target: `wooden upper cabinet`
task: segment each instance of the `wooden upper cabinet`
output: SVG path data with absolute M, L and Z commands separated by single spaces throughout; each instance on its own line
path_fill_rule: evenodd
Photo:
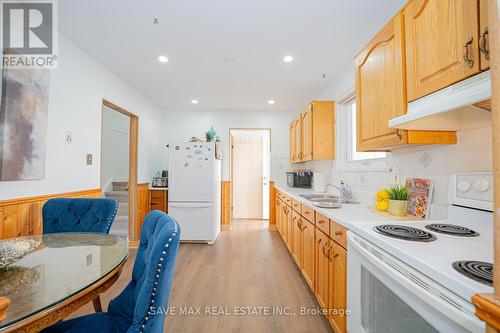
M 314 160 L 333 160 L 335 157 L 334 133 L 335 135 L 334 116 L 334 101 L 313 101 L 309 106 L 300 116 L 293 120 L 290 126 L 290 159 L 292 163 L 309 161 Z
M 335 103 L 332 101 L 313 101 L 311 105 L 312 117 L 312 160 L 331 160 L 335 159 Z
M 295 143 L 296 139 L 296 133 L 295 129 L 296 125 L 296 120 L 294 119 L 290 124 L 290 162 L 294 163 L 296 160 L 296 153 L 295 149 L 296 149 Z
M 312 160 L 313 156 L 313 122 L 312 105 L 301 114 L 302 128 L 302 155 L 301 161 L 308 161 Z
M 388 120 L 406 114 L 406 100 L 404 90 L 403 45 L 402 17 L 400 13 L 390 21 L 355 58 L 356 74 L 356 97 L 357 119 L 357 147 L 359 151 L 374 150 L 381 148 L 399 145 L 403 143 L 403 136 L 396 130 L 388 127 Z
M 478 0 L 412 0 L 403 11 L 405 32 L 406 50 L 407 86 L 408 100 L 412 101 L 433 92 L 464 79 L 478 72 L 480 68 L 479 53 Z
M 480 60 L 480 66 L 482 71 L 488 69 L 490 64 L 489 59 L 489 52 L 490 48 L 489 41 L 488 13 L 488 12 L 488 0 L 479 0 L 479 38 Z

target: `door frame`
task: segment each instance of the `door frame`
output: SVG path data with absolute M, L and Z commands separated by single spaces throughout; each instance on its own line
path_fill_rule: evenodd
M 230 179 L 230 198 L 231 202 L 230 207 L 230 213 L 231 221 L 230 226 L 232 225 L 233 213 L 233 197 L 234 193 L 233 186 L 233 155 L 232 151 L 233 143 L 233 139 L 231 133 L 233 131 L 243 130 L 250 131 L 269 131 L 269 161 L 271 156 L 270 155 L 272 151 L 272 129 L 268 127 L 259 128 L 257 127 L 230 127 L 229 130 L 229 151 L 230 157 L 229 161 Z M 269 207 L 269 221 L 271 218 L 271 207 Z M 271 183 L 271 179 L 268 179 L 269 184 Z M 268 165 L 271 166 L 270 160 Z M 271 189 L 271 184 L 270 187 Z
M 129 197 L 129 211 L 128 216 L 129 226 L 129 240 L 132 245 L 138 241 L 138 223 L 137 225 L 138 199 L 137 189 L 138 183 L 138 141 L 139 117 L 135 114 L 124 109 L 106 99 L 102 99 L 101 114 L 101 131 L 100 174 L 99 178 L 101 178 L 102 171 L 103 151 L 102 147 L 103 143 L 103 114 L 102 107 L 105 106 L 129 117 L 130 121 L 129 148 L 129 183 L 128 187 Z

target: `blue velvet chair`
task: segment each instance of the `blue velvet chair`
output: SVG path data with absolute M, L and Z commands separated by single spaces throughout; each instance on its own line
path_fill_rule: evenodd
M 108 312 L 103 312 L 92 314 L 58 323 L 42 331 L 42 333 L 57 333 L 61 332 L 74 333 L 86 333 L 90 332 L 109 333 L 162 333 L 168 305 L 175 263 L 179 245 L 180 229 L 177 222 L 163 212 L 153 211 L 146 216 L 140 236 L 140 243 L 135 261 L 131 280 L 122 293 L 110 302 Z
M 66 232 L 85 232 L 108 233 L 116 215 L 118 208 L 118 201 L 107 198 L 86 199 L 60 198 L 55 198 L 47 201 L 43 207 L 42 213 L 43 215 L 43 234 Z

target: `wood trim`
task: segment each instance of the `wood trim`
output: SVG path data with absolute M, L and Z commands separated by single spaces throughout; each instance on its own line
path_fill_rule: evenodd
M 270 181 L 269 184 L 270 195 L 269 218 L 269 229 L 271 230 L 275 230 L 277 229 L 276 220 L 276 194 L 275 181 Z
M 225 180 L 221 182 L 221 230 L 231 230 L 231 199 L 232 198 L 231 193 L 232 186 L 231 185 L 231 181 Z
M 138 140 L 139 120 L 138 116 L 119 106 L 105 99 L 102 100 L 102 105 L 121 113 L 130 117 L 129 152 L 129 228 L 129 237 L 130 241 L 135 241 L 139 239 L 139 221 L 138 217 L 139 211 L 138 207 L 139 203 L 137 184 L 138 180 Z M 102 121 L 101 123 L 101 162 L 102 160 Z
M 0 201 L 0 239 L 42 234 L 43 232 L 43 221 L 42 212 L 43 206 L 47 200 L 60 197 L 73 198 L 97 198 L 101 197 L 101 189 L 94 189 L 90 190 L 75 191 L 63 193 L 52 194 L 7 200 Z
M 490 326 L 497 330 L 500 330 L 500 302 L 495 299 L 494 295 L 490 294 L 477 294 L 472 297 L 472 301 L 476 308 L 476 316 L 487 323 Z
M 67 192 L 62 192 L 53 194 L 49 194 L 34 196 L 2 200 L 0 202 L 0 207 L 9 205 L 22 204 L 46 200 L 54 198 L 63 197 L 72 197 L 88 195 L 92 196 L 96 194 L 96 191 L 100 193 L 101 189 L 86 189 L 88 190 L 83 190 Z
M 146 216 L 150 211 L 149 183 L 142 183 L 137 185 L 137 198 L 138 202 L 137 209 L 137 232 L 138 238 L 129 242 L 131 243 L 130 247 L 134 247 L 136 243 L 138 244 L 141 231 L 144 220 Z
M 128 258 L 125 258 L 117 267 L 100 280 L 65 300 L 32 316 L 26 318 L 0 330 L 1 333 L 20 332 L 26 333 L 30 332 L 39 332 L 45 328 L 50 326 L 62 320 L 83 306 L 92 301 L 102 293 L 109 289 L 116 281 L 119 277 Z
M 500 225 L 500 5 L 499 0 L 488 0 L 488 7 L 489 40 L 490 48 L 490 66 L 492 81 L 492 103 L 493 153 L 494 187 L 494 263 L 493 267 L 494 281 L 494 294 L 486 295 L 484 294 L 474 295 L 472 301 L 476 308 L 476 314 L 479 318 L 487 323 L 487 332 L 500 331 Z

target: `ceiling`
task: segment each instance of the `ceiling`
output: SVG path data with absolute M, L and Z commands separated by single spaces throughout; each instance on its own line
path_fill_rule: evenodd
M 172 110 L 290 110 L 301 109 L 325 90 L 352 63 L 353 56 L 404 4 L 404 0 L 195 0 L 150 0 L 146 1 L 128 0 L 65 0 L 59 2 L 60 13 L 59 18 L 61 33 L 112 71 L 165 109 Z M 290 63 L 283 62 L 284 55 L 293 55 L 294 61 Z M 168 63 L 159 63 L 158 55 L 168 56 Z M 275 105 L 269 105 L 267 100 L 275 100 Z M 194 98 L 200 102 L 195 105 L 191 103 Z M 154 24 L 154 18 L 158 18 L 158 24 Z

